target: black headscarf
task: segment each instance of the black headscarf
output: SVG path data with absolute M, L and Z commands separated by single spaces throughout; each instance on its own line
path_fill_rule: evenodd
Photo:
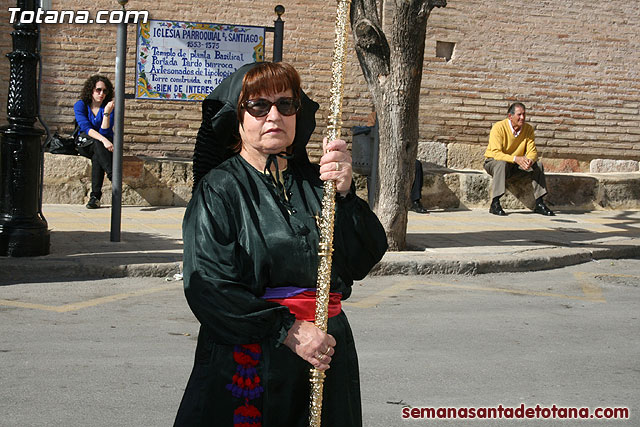
M 235 154 L 232 148 L 237 142 L 238 135 L 237 103 L 242 87 L 244 75 L 259 63 L 245 64 L 228 77 L 202 102 L 202 123 L 197 135 L 193 158 L 194 190 L 201 179 L 211 170 Z M 306 150 L 306 146 L 315 128 L 315 114 L 320 106 L 301 91 L 301 107 L 296 120 L 296 134 L 292 145 L 293 149 L 291 162 L 302 163 L 310 163 Z

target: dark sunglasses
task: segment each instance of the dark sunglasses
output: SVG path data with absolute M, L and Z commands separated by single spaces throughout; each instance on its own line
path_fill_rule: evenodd
M 291 97 L 284 97 L 278 99 L 274 102 L 262 98 L 255 100 L 248 100 L 244 102 L 242 106 L 248 113 L 254 117 L 263 117 L 267 115 L 274 104 L 281 115 L 290 116 L 296 114 L 300 107 L 300 101 Z
M 103 93 L 107 94 L 108 93 L 108 89 L 104 88 L 105 89 L 101 88 L 95 88 L 94 91 L 98 93 Z

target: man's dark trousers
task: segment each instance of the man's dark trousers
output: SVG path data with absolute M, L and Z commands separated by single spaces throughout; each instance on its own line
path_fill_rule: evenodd
M 421 201 L 421 194 L 423 182 L 423 172 L 422 163 L 418 160 L 416 160 L 415 169 L 414 181 L 412 185 L 411 194 L 411 202 Z
M 544 170 L 543 166 L 541 162 L 537 162 L 532 165 L 532 171 L 528 172 L 520 169 L 518 164 L 505 161 L 497 160 L 490 158 L 486 158 L 484 164 L 484 169 L 493 177 L 492 182 L 492 198 L 502 196 L 505 192 L 506 181 L 511 177 L 520 176 L 525 176 L 530 178 L 532 183 L 535 198 L 537 199 L 547 194 Z

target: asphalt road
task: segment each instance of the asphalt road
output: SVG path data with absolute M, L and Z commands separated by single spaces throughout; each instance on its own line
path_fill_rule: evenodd
M 380 427 L 407 425 L 452 426 L 640 426 L 640 260 L 600 261 L 557 270 L 529 273 L 470 276 L 398 276 L 369 278 L 355 285 L 353 297 L 344 304 L 355 334 L 359 352 L 365 426 Z M 180 282 L 153 278 L 110 279 L 95 281 L 56 282 L 53 277 L 50 282 L 0 286 L 0 426 L 89 426 L 170 426 L 191 369 L 198 325 L 184 299 Z M 523 404 L 529 407 L 625 407 L 630 409 L 631 420 L 512 420 L 454 420 L 402 419 L 412 409 L 430 407 L 518 407 Z

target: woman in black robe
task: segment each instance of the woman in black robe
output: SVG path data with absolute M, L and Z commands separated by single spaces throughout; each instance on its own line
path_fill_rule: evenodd
M 292 66 L 281 63 L 257 63 L 244 66 L 223 81 L 203 103 L 203 122 L 198 135 L 194 156 L 194 191 L 183 221 L 185 295 L 190 307 L 201 324 L 193 369 L 174 426 L 308 426 L 309 372 L 312 366 L 325 371 L 322 425 L 334 427 L 362 425 L 357 355 L 349 323 L 340 306 L 340 301 L 349 298 L 353 281 L 363 279 L 386 251 L 387 243 L 383 227 L 366 203 L 355 195 L 352 180 L 351 160 L 344 140 L 325 142 L 320 165 L 311 164 L 306 153 L 306 145 L 315 127 L 315 116 L 318 106 L 300 90 L 300 77 Z M 337 192 L 330 310 L 327 334 L 313 324 L 317 275 L 319 235 L 315 220 L 320 214 L 324 180 L 335 179 Z

